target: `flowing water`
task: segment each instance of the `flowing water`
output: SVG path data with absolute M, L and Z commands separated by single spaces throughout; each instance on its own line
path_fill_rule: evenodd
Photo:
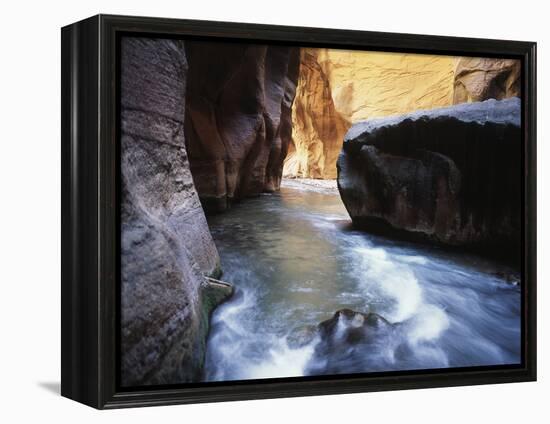
M 210 227 L 220 254 L 224 273 L 222 279 L 235 285 L 235 296 L 214 311 L 207 349 L 205 380 L 210 381 L 302 376 L 312 374 L 328 374 L 509 364 L 520 363 L 520 287 L 507 281 L 510 270 L 482 258 L 381 238 L 351 229 L 349 217 L 336 191 L 323 190 L 319 192 L 283 187 L 280 193 L 265 195 L 238 204 L 226 213 L 209 218 Z M 320 336 L 308 337 L 319 323 L 332 317 L 336 311 L 345 308 L 365 313 L 374 311 L 396 325 L 397 331 L 375 343 L 353 346 L 330 358 L 323 357 L 316 349 Z

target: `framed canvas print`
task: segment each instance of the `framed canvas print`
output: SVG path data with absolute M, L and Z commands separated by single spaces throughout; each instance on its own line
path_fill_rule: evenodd
M 62 395 L 97 408 L 106 408 L 525 381 L 536 380 L 536 177 L 535 160 L 536 112 L 535 43 L 151 18 L 99 15 L 62 28 Z

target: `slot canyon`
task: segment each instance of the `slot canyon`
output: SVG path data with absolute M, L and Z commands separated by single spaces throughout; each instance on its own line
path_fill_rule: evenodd
M 258 45 L 239 43 L 130 38 L 122 39 L 121 74 L 121 352 L 122 384 L 128 386 L 477 365 L 514 362 L 519 356 L 516 265 L 521 235 L 521 191 L 520 62 L 508 60 Z M 490 254 L 497 247 L 504 250 L 505 264 L 496 266 Z M 509 325 L 499 338 L 488 335 L 500 319 Z M 470 335 L 473 345 L 463 348 L 459 339 Z M 477 315 L 467 314 L 472 302 L 479 308 Z M 443 279 L 450 291 L 443 293 L 438 278 Z M 459 251 L 436 250 L 441 246 L 463 249 Z

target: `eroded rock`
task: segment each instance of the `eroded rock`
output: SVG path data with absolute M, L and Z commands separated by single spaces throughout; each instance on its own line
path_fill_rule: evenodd
M 344 342 L 350 344 L 354 344 L 368 340 L 369 338 L 376 337 L 376 332 L 388 332 L 393 325 L 376 313 L 370 313 L 366 314 L 348 309 L 343 309 L 336 312 L 333 317 L 319 324 L 319 330 L 320 336 L 323 342 L 330 345 L 336 344 Z
M 375 368 L 383 362 L 380 357 L 386 350 L 390 349 L 397 343 L 394 339 L 396 332 L 396 326 L 381 316 L 375 313 L 363 313 L 347 309 L 343 309 L 338 311 L 329 319 L 319 324 L 318 329 L 318 339 L 313 356 L 306 371 L 307 374 L 335 374 L 345 372 L 363 372 L 367 369 Z
M 463 57 L 458 60 L 455 72 L 453 103 L 457 104 L 465 102 L 476 102 L 488 99 L 495 99 L 499 100 L 511 97 L 519 97 L 521 93 L 521 64 L 520 60 L 506 59 L 482 58 L 475 58 Z
M 121 57 L 122 82 L 121 93 L 121 164 L 122 182 L 121 221 L 121 344 L 122 385 L 164 384 L 194 381 L 200 379 L 208 321 L 203 317 L 205 295 L 202 291 L 205 276 L 219 276 L 219 257 L 211 236 L 189 169 L 184 138 L 185 93 L 187 65 L 184 45 L 182 41 L 138 38 L 123 38 Z M 207 303 L 209 309 L 219 298 L 215 298 Z
M 293 109 L 293 127 L 292 142 L 284 169 L 284 175 L 290 177 L 331 179 L 336 177 L 336 161 L 342 146 L 344 135 L 353 122 L 370 118 L 406 113 L 416 110 L 452 105 L 455 58 L 444 56 L 355 51 L 332 49 L 304 48 L 301 52 L 300 76 Z
M 490 100 L 357 123 L 346 133 L 343 149 L 338 161 L 338 186 L 343 201 L 355 225 L 373 232 L 390 233 L 452 245 L 484 249 L 493 253 L 503 253 L 515 259 L 519 258 L 521 223 L 521 141 L 520 118 L 521 105 L 518 98 L 498 101 Z
M 291 136 L 291 106 L 294 99 L 299 67 L 299 49 L 289 47 L 192 41 L 187 43 L 186 47 L 189 64 L 185 132 L 190 165 L 196 187 L 203 205 L 207 211 L 221 211 L 226 209 L 233 200 L 255 195 L 265 191 L 274 191 L 279 189 L 283 163 Z
M 342 143 L 343 137 L 350 125 L 336 109 L 333 98 L 330 79 L 321 65 L 319 55 L 323 53 L 325 49 L 301 49 L 300 75 L 297 89 L 297 93 L 292 110 L 292 141 L 288 155 L 285 161 L 284 175 L 290 177 L 332 179 L 336 178 L 336 169 L 335 165 Z

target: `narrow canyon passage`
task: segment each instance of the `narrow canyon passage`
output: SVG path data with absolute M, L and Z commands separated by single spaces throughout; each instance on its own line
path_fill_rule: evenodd
M 520 287 L 505 281 L 512 271 L 502 265 L 474 256 L 454 253 L 425 246 L 392 241 L 350 229 L 350 220 L 336 188 L 325 180 L 322 187 L 312 188 L 296 180 L 284 180 L 280 192 L 262 195 L 238 204 L 224 213 L 210 217 L 209 225 L 221 258 L 224 280 L 234 284 L 235 296 L 215 310 L 207 345 L 205 381 L 214 381 L 345 373 L 520 363 Z M 373 340 L 357 343 L 339 338 L 347 327 L 363 325 L 361 315 L 347 321 L 343 315 L 337 320 L 332 345 L 321 340 L 316 326 L 344 308 L 363 313 L 374 312 L 389 321 L 387 328 L 378 326 Z
M 453 57 L 237 43 L 127 37 L 121 45 L 121 380 L 123 386 L 193 383 L 202 380 L 224 380 L 519 363 L 521 342 L 519 277 L 514 271 L 475 256 L 398 241 L 401 236 L 439 246 L 455 246 L 508 259 L 508 264 L 518 263 L 521 242 L 521 137 L 520 62 L 516 60 Z

